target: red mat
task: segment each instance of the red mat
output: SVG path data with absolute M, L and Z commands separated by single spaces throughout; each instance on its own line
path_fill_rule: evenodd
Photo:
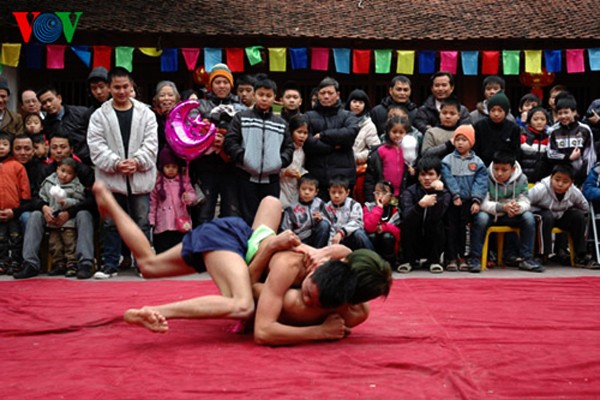
M 0 399 L 139 399 L 143 398 L 296 399 L 336 399 L 569 398 L 573 399 L 598 398 L 600 394 L 600 278 L 500 279 L 397 279 L 387 301 L 375 301 L 371 318 L 343 341 L 277 348 L 255 346 L 250 335 L 227 334 L 232 321 L 171 321 L 169 334 L 154 334 L 122 322 L 121 315 L 126 308 L 171 301 L 216 292 L 211 281 L 102 282 L 37 279 L 18 282 L 0 282 L 2 322 L 0 326 Z

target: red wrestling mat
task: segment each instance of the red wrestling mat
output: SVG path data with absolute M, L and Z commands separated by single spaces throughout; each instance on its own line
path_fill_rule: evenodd
M 122 323 L 121 316 L 126 308 L 171 301 L 216 292 L 211 281 L 87 282 L 40 279 L 0 283 L 2 321 L 0 327 L 1 398 L 37 399 L 60 398 L 71 399 L 210 398 L 229 399 L 342 399 L 563 398 L 597 398 L 600 392 L 600 278 L 497 279 L 396 279 L 389 300 L 375 302 L 370 320 L 340 342 L 276 348 L 254 346 L 251 336 L 227 333 L 232 321 L 171 321 L 169 334 L 161 335 Z

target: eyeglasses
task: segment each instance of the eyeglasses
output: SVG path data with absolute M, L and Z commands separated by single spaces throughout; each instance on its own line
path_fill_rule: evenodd
M 376 191 L 372 193 L 376 196 L 382 195 L 383 196 L 390 196 L 393 194 L 389 192 L 384 192 Z

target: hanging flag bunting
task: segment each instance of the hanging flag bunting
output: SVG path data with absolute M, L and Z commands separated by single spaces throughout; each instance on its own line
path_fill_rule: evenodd
M 0 64 L 1 64 L 13 67 L 18 67 L 19 63 L 20 53 L 22 44 L 6 43 L 2 43 L 2 49 L 0 55 Z
M 461 54 L 462 69 L 465 76 L 473 76 L 477 75 L 478 71 L 478 61 L 479 51 L 462 51 Z
M 86 46 L 82 45 L 80 46 L 71 46 L 71 49 L 84 64 L 89 68 L 91 65 L 91 61 L 92 55 L 91 51 L 90 46 Z
M 4 65 L 0 64 L 0 76 L 3 72 L 3 66 Z
M 350 48 L 333 48 L 334 61 L 336 72 L 344 74 L 350 74 Z
M 499 70 L 499 51 L 482 51 L 482 75 L 497 75 Z
M 419 73 L 424 74 L 431 74 L 435 72 L 435 51 L 419 51 L 418 53 Z
M 444 71 L 449 72 L 456 76 L 457 72 L 458 56 L 458 51 L 440 51 L 440 71 Z
M 192 71 L 195 70 L 200 51 L 200 49 L 198 48 L 182 48 L 181 51 L 187 66 L 188 71 Z
M 26 67 L 30 69 L 42 69 L 42 56 L 43 46 L 38 43 L 31 43 L 27 45 L 26 44 L 25 49 Z
M 100 66 L 102 66 L 109 70 L 111 69 L 111 56 L 112 48 L 109 46 L 93 46 L 94 53 L 93 62 L 93 68 Z
M 589 60 L 590 68 L 591 71 L 600 71 L 600 48 L 589 48 L 588 51 Z
M 162 50 L 156 49 L 158 48 L 144 47 L 138 47 L 139 50 L 145 55 L 152 57 L 158 57 L 162 54 Z
M 525 50 L 525 72 L 527 73 L 538 74 L 542 73 L 542 50 Z
M 286 48 L 269 48 L 269 70 L 272 72 L 285 72 L 287 69 L 287 55 Z
M 502 57 L 503 55 L 503 71 L 504 75 L 518 75 L 520 72 L 520 50 L 503 50 Z
M 374 50 L 375 58 L 375 73 L 382 74 L 387 74 L 391 72 L 391 67 L 392 53 L 390 49 L 378 49 Z
M 561 50 L 544 50 L 544 54 L 546 71 L 550 73 L 558 73 L 562 72 L 562 54 Z
M 260 50 L 264 47 L 262 46 L 251 46 L 253 47 L 249 47 L 245 48 L 245 52 L 251 66 L 253 66 L 261 62 L 262 62 L 262 55 Z
M 300 69 L 304 69 L 308 68 L 308 56 L 306 48 L 290 48 L 291 66 L 293 70 Z
M 232 72 L 244 72 L 244 48 L 227 48 L 226 51 L 227 62 L 226 63 Z
M 370 68 L 371 50 L 362 50 L 354 49 L 353 52 L 353 73 L 358 74 L 369 74 Z
M 311 48 L 311 69 L 314 70 L 327 71 L 329 63 L 329 48 Z
M 64 58 L 66 45 L 46 45 L 47 55 L 47 61 L 46 65 L 47 69 L 64 69 Z
M 415 51 L 399 50 L 397 52 L 397 66 L 396 73 L 400 74 L 413 75 L 414 73 L 414 69 Z
M 115 47 L 115 66 L 124 68 L 131 72 L 133 71 L 133 53 L 134 47 L 126 47 Z
M 164 48 L 160 58 L 160 64 L 161 64 L 160 68 L 161 72 L 178 72 L 178 57 L 177 48 Z
M 567 49 L 566 51 L 567 73 L 578 73 L 585 72 L 584 61 L 584 49 Z
M 223 63 L 222 58 L 222 48 L 204 48 L 204 65 L 207 71 L 211 71 L 214 65 Z

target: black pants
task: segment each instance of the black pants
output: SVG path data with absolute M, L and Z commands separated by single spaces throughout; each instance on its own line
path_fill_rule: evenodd
M 436 221 L 428 221 L 426 224 L 421 221 L 405 221 L 402 222 L 401 229 L 402 235 L 401 235 L 403 250 L 405 261 L 414 264 L 421 258 L 426 258 L 428 264 L 439 263 L 442 250 L 444 247 L 444 224 L 442 220 Z
M 469 200 L 463 202 L 462 206 L 457 206 L 451 204 L 445 215 L 446 232 L 445 259 L 447 261 L 463 258 L 465 253 L 466 239 L 466 227 L 471 219 L 470 207 L 471 209 L 471 201 Z
M 587 218 L 585 214 L 582 210 L 576 209 L 570 209 L 565 212 L 560 219 L 556 219 L 550 210 L 543 210 L 537 211 L 533 214 L 540 216 L 535 219 L 541 221 L 538 225 L 538 230 L 541 240 L 539 252 L 547 257 L 552 251 L 552 228 L 557 227 L 570 233 L 573 240 L 575 251 L 575 256 L 580 257 L 585 256 L 586 252 L 585 231 Z
M 260 203 L 262 199 L 268 196 L 273 196 L 279 198 L 280 192 L 280 185 L 278 177 L 273 183 L 254 183 L 249 181 L 248 178 L 242 176 L 238 176 L 237 183 L 240 216 L 251 226 Z
M 13 261 L 20 264 L 22 262 L 23 240 L 19 218 L 14 218 L 6 222 L 0 222 L 0 263 L 7 263 Z
M 177 231 L 166 231 L 153 235 L 153 244 L 156 254 L 162 253 L 168 250 L 176 245 L 181 243 L 185 233 Z
M 394 265 L 396 261 L 395 240 L 394 235 L 388 232 L 381 233 L 373 233 L 367 234 L 374 247 L 376 252 L 382 256 L 385 260 Z

